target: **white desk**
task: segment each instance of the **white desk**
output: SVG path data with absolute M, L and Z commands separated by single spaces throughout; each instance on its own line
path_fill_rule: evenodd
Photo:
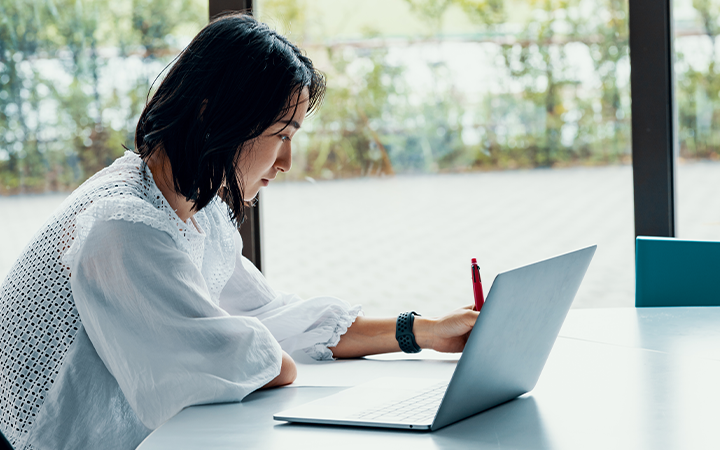
M 559 336 L 628 347 L 639 348 L 664 352 L 678 355 L 720 360 L 720 307 L 693 307 L 689 308 L 623 308 L 571 310 Z
M 184 410 L 153 433 L 140 445 L 139 450 L 178 449 L 235 449 L 239 448 L 284 449 L 353 449 L 376 450 L 388 448 L 429 449 L 490 448 L 511 449 L 648 449 L 720 449 L 720 308 L 673 308 L 669 309 L 607 309 L 571 311 L 535 389 L 522 397 L 432 433 L 288 424 L 271 420 L 273 413 L 338 391 L 366 380 L 381 376 L 450 377 L 457 357 L 423 352 L 424 359 L 392 360 L 409 355 L 388 355 L 371 359 L 299 365 L 299 378 L 293 386 L 255 393 L 240 403 L 191 407 Z

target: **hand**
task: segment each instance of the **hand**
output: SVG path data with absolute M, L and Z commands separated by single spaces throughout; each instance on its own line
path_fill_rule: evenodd
M 414 322 L 413 331 L 416 337 L 416 340 L 421 348 L 431 348 L 440 352 L 462 352 L 472 329 L 477 319 L 479 312 L 473 310 L 474 306 L 469 306 L 456 310 L 440 318 L 435 319 L 416 316 Z
M 266 385 L 261 388 L 264 389 L 287 385 L 295 381 L 297 374 L 297 369 L 294 361 L 290 355 L 284 351 L 282 351 L 282 357 L 281 370 L 280 374 Z

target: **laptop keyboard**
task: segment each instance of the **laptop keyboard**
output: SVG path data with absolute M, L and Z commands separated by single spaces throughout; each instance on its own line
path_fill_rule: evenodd
M 377 408 L 366 410 L 354 416 L 354 419 L 385 422 L 414 422 L 423 423 L 430 420 L 435 416 L 448 385 L 448 383 L 443 382 L 427 391 L 400 401 L 387 404 Z

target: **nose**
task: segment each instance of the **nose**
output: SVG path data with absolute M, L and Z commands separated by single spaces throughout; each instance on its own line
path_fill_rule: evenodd
M 283 144 L 277 156 L 274 166 L 277 170 L 281 172 L 285 172 L 289 171 L 292 165 L 292 152 L 291 145 L 289 141 Z

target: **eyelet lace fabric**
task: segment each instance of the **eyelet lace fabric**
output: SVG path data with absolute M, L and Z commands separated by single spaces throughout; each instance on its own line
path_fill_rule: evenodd
M 204 246 L 205 234 L 198 232 L 191 223 L 184 223 L 168 204 L 155 184 L 150 171 L 137 155 L 127 152 L 113 164 L 91 177 L 66 200 L 36 234 L 12 267 L 0 288 L 0 426 L 11 444 L 18 449 L 22 448 L 50 388 L 57 377 L 65 356 L 80 326 L 80 318 L 74 303 L 70 283 L 70 264 L 78 246 L 73 244 L 83 241 L 95 220 L 123 220 L 142 223 L 168 233 L 205 276 L 212 299 L 217 303 L 222 289 L 234 268 L 234 230 L 217 200 L 194 216 L 202 230 L 216 230 L 221 233 L 208 250 Z M 218 257 L 208 261 L 205 257 L 206 250 Z
M 331 350 L 362 310 L 334 297 L 303 298 L 274 291 L 254 265 L 241 255 L 242 240 L 227 216 L 227 208 L 218 198 L 193 216 L 195 223 L 182 221 L 165 200 L 148 169 L 137 155 L 129 152 L 92 177 L 68 197 L 30 241 L 0 286 L 0 429 L 16 450 L 106 448 L 108 442 L 125 442 L 133 449 L 154 428 L 188 405 L 237 401 L 274 378 L 280 372 L 280 351 L 303 351 L 315 359 L 333 359 Z M 141 251 L 139 260 L 124 263 L 112 250 L 135 246 L 145 248 L 170 241 L 165 260 Z M 87 264 L 119 270 L 94 272 L 102 275 L 88 277 Z M 162 282 L 162 291 L 146 298 Z M 78 307 L 89 320 L 82 324 Z M 112 286 L 105 291 L 93 291 L 99 286 Z M 70 267 L 75 270 L 72 291 Z M 166 261 L 175 270 L 164 270 Z M 155 335 L 161 324 L 168 325 Z M 128 235 L 117 230 L 132 230 Z M 147 321 L 152 327 L 141 327 Z

